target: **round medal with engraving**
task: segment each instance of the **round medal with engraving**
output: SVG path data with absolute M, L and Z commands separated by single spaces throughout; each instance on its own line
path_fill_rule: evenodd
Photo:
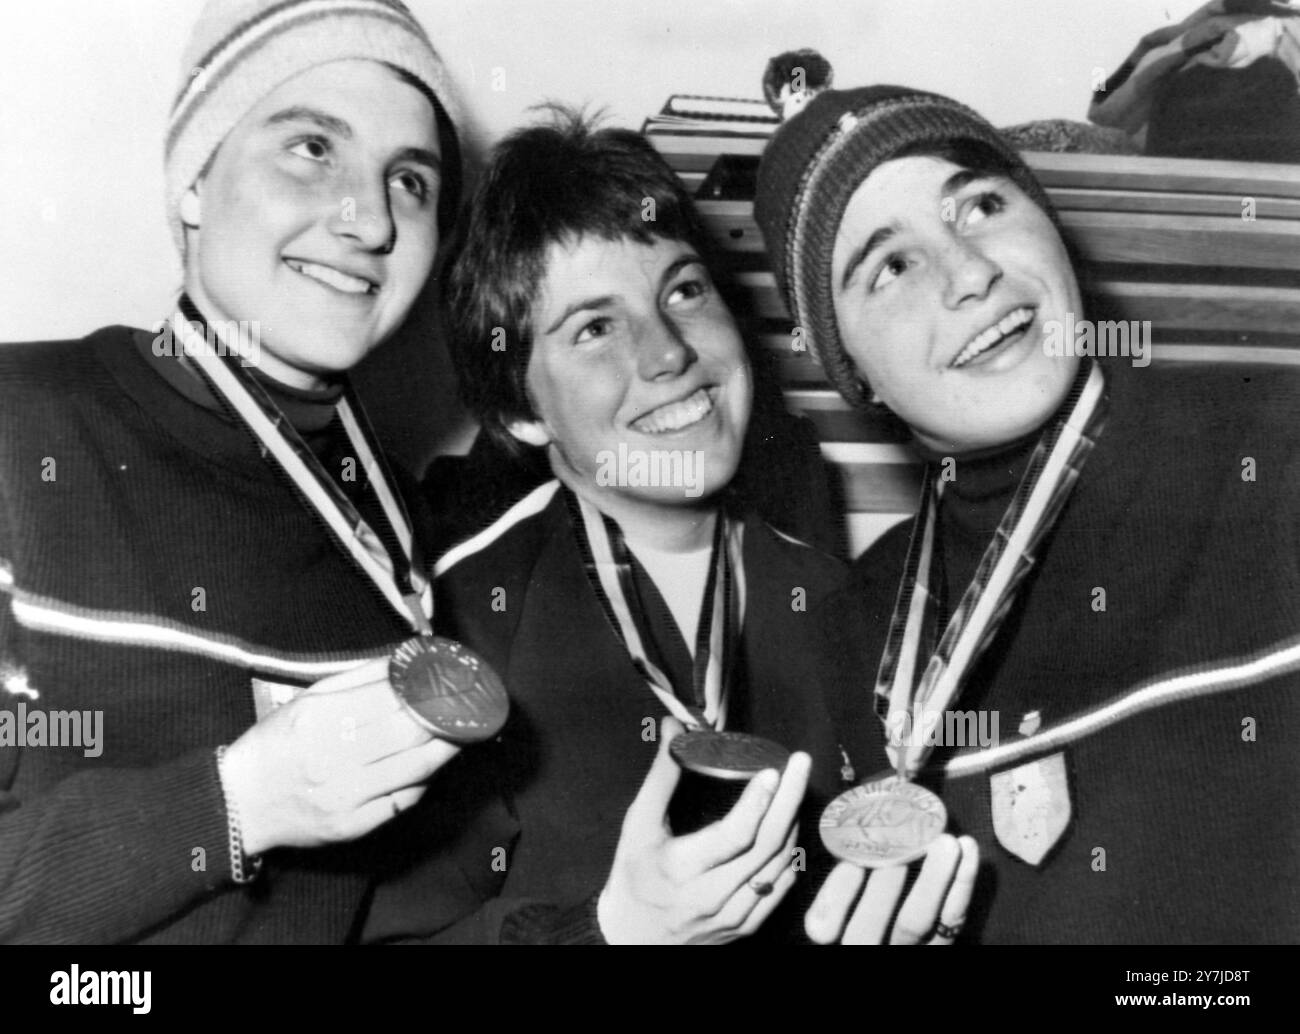
M 783 770 L 789 758 L 789 751 L 771 740 L 743 733 L 708 730 L 697 730 L 680 734 L 670 743 L 670 754 L 683 770 L 723 780 L 747 780 L 766 769 Z
M 908 863 L 923 856 L 932 842 L 944 831 L 947 823 L 946 808 L 938 796 L 923 787 L 893 775 L 856 786 L 840 795 L 825 808 L 819 824 L 822 841 L 833 856 L 865 868 L 875 868 Z
M 452 742 L 468 744 L 489 739 L 501 729 L 509 713 L 508 697 L 502 681 L 482 657 L 461 643 L 442 637 L 418 637 L 405 642 L 394 650 L 389 661 L 389 681 L 398 698 L 418 723 L 438 737 Z

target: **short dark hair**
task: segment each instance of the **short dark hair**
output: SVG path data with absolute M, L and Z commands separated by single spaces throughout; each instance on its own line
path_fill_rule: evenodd
M 611 241 L 626 238 L 649 245 L 659 238 L 686 242 L 710 265 L 712 240 L 688 193 L 664 159 L 642 135 L 626 129 L 597 128 L 594 120 L 580 112 L 557 105 L 546 105 L 547 120 L 514 132 L 496 146 L 461 218 L 450 254 L 445 293 L 449 344 L 462 400 L 490 435 L 517 456 L 522 449 L 507 429 L 509 421 L 537 419 L 525 387 L 532 346 L 531 320 L 550 246 L 588 237 Z

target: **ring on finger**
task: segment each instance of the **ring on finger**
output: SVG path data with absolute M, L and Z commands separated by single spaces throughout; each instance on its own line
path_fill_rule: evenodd
M 934 936 L 940 937 L 951 940 L 955 940 L 960 934 L 964 926 L 965 917 L 963 916 L 951 924 L 946 924 L 941 920 L 937 922 L 934 931 Z
M 395 794 L 389 796 L 390 804 L 391 804 L 393 817 L 395 818 L 401 813 L 402 809 L 400 804 Z
M 765 897 L 771 894 L 774 889 L 774 883 L 763 880 L 757 879 L 757 877 L 748 881 L 748 886 L 758 897 Z

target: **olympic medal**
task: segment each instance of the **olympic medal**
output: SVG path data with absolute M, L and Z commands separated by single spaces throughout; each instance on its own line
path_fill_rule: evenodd
M 708 730 L 697 730 L 681 734 L 670 743 L 670 754 L 682 769 L 702 775 L 725 780 L 748 780 L 765 769 L 783 770 L 789 758 L 789 751 L 773 741 L 745 733 Z
M 417 637 L 403 643 L 392 652 L 388 667 L 389 682 L 398 698 L 418 723 L 439 738 L 462 744 L 475 743 L 491 738 L 503 727 L 509 712 L 509 701 L 504 685 L 484 659 L 463 644 L 443 637 Z
M 945 829 L 947 821 L 946 808 L 938 796 L 921 786 L 893 775 L 854 787 L 840 795 L 825 808 L 820 821 L 821 839 L 832 855 L 866 869 L 907 863 L 922 857 L 930 845 Z

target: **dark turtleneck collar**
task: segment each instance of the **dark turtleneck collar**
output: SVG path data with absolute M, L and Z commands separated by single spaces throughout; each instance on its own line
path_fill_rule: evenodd
M 995 531 L 1026 471 L 1034 451 L 1044 432 L 1074 404 L 1088 377 L 1091 363 L 1085 361 L 1080 366 L 1071 389 L 1051 416 L 1027 435 L 1008 442 L 958 455 L 936 451 L 913 439 L 913 448 L 927 463 L 938 466 L 942 476 L 945 460 L 951 458 L 954 462 L 953 479 L 945 483 L 941 513 L 944 523 L 968 534 L 991 536 Z
M 939 477 L 943 476 L 945 460 L 952 459 L 952 480 L 945 481 L 942 508 L 945 523 L 955 524 L 974 534 L 991 535 L 996 529 L 1025 473 L 1034 450 L 1042 434 L 1041 426 L 1027 436 L 990 448 L 957 456 L 937 452 L 919 443 L 914 443 L 915 449 L 926 461 L 939 467 Z
M 1042 435 L 1074 402 L 1088 375 L 1089 368 L 1087 363 L 1081 365 L 1075 384 L 1056 412 L 1028 435 L 996 446 L 956 456 L 946 455 L 914 441 L 914 448 L 927 462 L 938 467 L 937 475 L 942 478 L 947 458 L 954 462 L 951 480 L 946 481 L 938 514 L 934 583 L 938 588 L 941 604 L 938 616 L 940 627 L 976 573 L 979 562 L 1007 511 L 1023 478 Z
M 252 377 L 266 392 L 291 425 L 302 435 L 308 438 L 326 430 L 334 419 L 336 405 L 344 390 L 344 380 L 340 378 L 319 389 L 302 389 L 283 384 L 256 367 L 246 367 Z M 193 401 L 213 411 L 225 413 L 225 407 L 214 395 L 204 379 L 183 354 L 157 356 L 152 346 L 153 338 L 139 333 L 135 338 L 138 349 L 171 386 Z M 188 295 L 182 294 L 179 303 L 180 312 L 192 324 L 196 324 L 206 335 L 208 323 Z

